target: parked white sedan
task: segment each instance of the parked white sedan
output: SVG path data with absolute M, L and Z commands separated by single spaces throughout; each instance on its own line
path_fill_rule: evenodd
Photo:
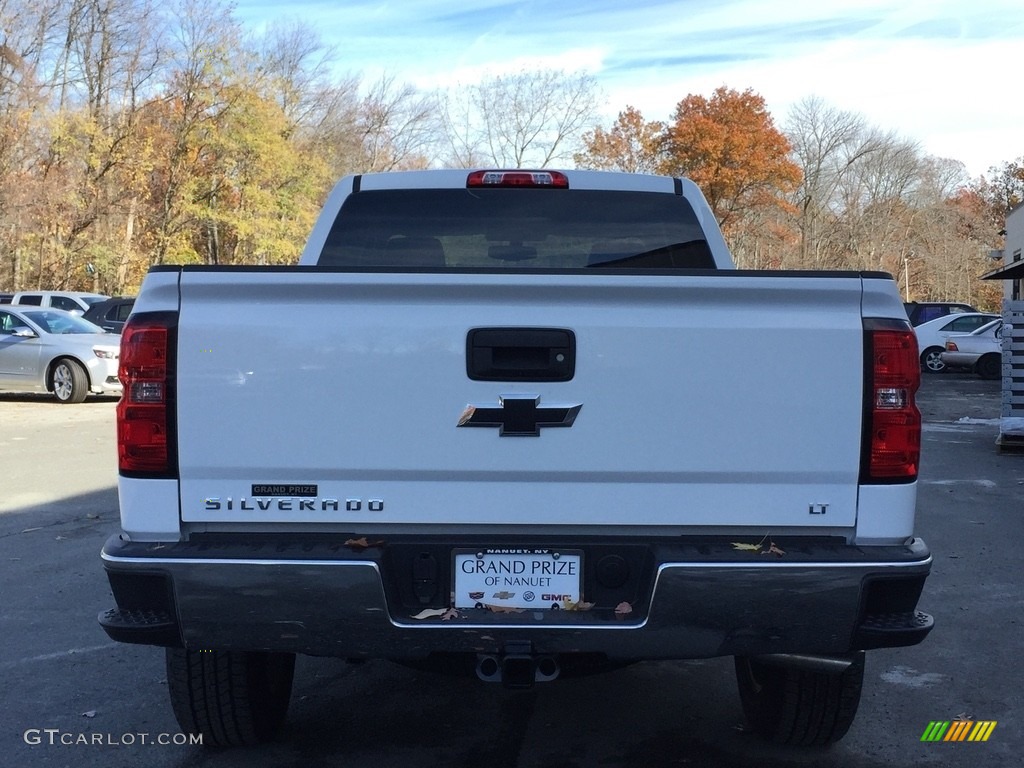
M 943 362 L 950 367 L 971 368 L 985 379 L 996 379 L 1002 376 L 1002 362 L 1001 341 L 1003 324 L 1001 319 L 987 324 L 968 334 L 958 334 L 947 337 L 944 351 L 941 356 Z
M 945 370 L 946 364 L 942 361 L 941 356 L 945 348 L 945 341 L 948 336 L 955 333 L 969 333 L 990 322 L 999 318 L 997 314 L 973 312 L 962 312 L 941 317 L 924 323 L 914 328 L 917 338 L 922 366 L 927 373 L 939 373 Z
M 120 393 L 122 388 L 118 378 L 119 337 L 104 332 L 102 328 L 64 310 L 6 305 L 0 308 L 0 390 L 36 392 L 51 392 L 60 403 L 81 403 L 89 393 Z

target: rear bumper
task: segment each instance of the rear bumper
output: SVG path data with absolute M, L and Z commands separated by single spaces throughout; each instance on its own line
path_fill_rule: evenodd
M 940 355 L 942 360 L 947 366 L 958 368 L 972 368 L 976 365 L 980 355 L 979 354 L 959 352 L 944 352 Z
M 114 640 L 200 649 L 271 650 L 353 658 L 422 659 L 437 653 L 499 653 L 511 644 L 529 642 L 536 653 L 593 653 L 620 660 L 702 658 L 731 655 L 792 654 L 836 655 L 863 649 L 917 644 L 931 629 L 932 619 L 915 608 L 932 562 L 926 545 L 916 538 L 905 546 L 854 547 L 839 543 L 776 540 L 783 557 L 733 550 L 728 541 L 699 539 L 627 543 L 622 550 L 635 576 L 614 590 L 588 586 L 587 597 L 598 596 L 589 611 L 526 611 L 507 615 L 472 609 L 451 617 L 412 618 L 422 609 L 448 606 L 448 573 L 443 562 L 435 575 L 439 587 L 431 599 L 422 599 L 421 576 L 402 553 L 450 549 L 453 543 L 428 540 L 393 542 L 363 551 L 321 540 L 204 541 L 173 544 L 128 543 L 114 536 L 101 553 L 118 607 L 100 616 L 100 623 Z M 622 596 L 631 598 L 629 614 L 614 611 Z M 597 563 L 605 543 L 588 545 Z M 407 574 L 415 583 L 407 588 L 402 582 Z

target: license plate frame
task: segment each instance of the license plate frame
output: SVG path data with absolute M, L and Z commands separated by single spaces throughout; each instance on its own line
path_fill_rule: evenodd
M 480 549 L 454 549 L 452 553 L 452 585 L 453 607 L 457 609 L 484 608 L 495 610 L 558 610 L 583 601 L 584 552 L 576 549 L 532 548 L 484 548 Z

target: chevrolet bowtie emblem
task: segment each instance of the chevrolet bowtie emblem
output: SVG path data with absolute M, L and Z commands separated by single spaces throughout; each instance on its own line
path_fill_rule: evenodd
M 571 427 L 583 404 L 539 407 L 540 397 L 532 395 L 509 395 L 500 397 L 498 407 L 468 405 L 462 414 L 457 427 L 499 427 L 499 436 L 539 436 L 541 427 Z

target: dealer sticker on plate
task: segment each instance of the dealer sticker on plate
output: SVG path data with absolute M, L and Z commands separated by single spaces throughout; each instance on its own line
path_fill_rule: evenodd
M 454 556 L 454 608 L 490 607 L 533 609 L 557 609 L 568 603 L 581 602 L 582 553 L 578 551 L 559 551 L 547 549 L 484 549 L 471 551 L 455 551 Z

